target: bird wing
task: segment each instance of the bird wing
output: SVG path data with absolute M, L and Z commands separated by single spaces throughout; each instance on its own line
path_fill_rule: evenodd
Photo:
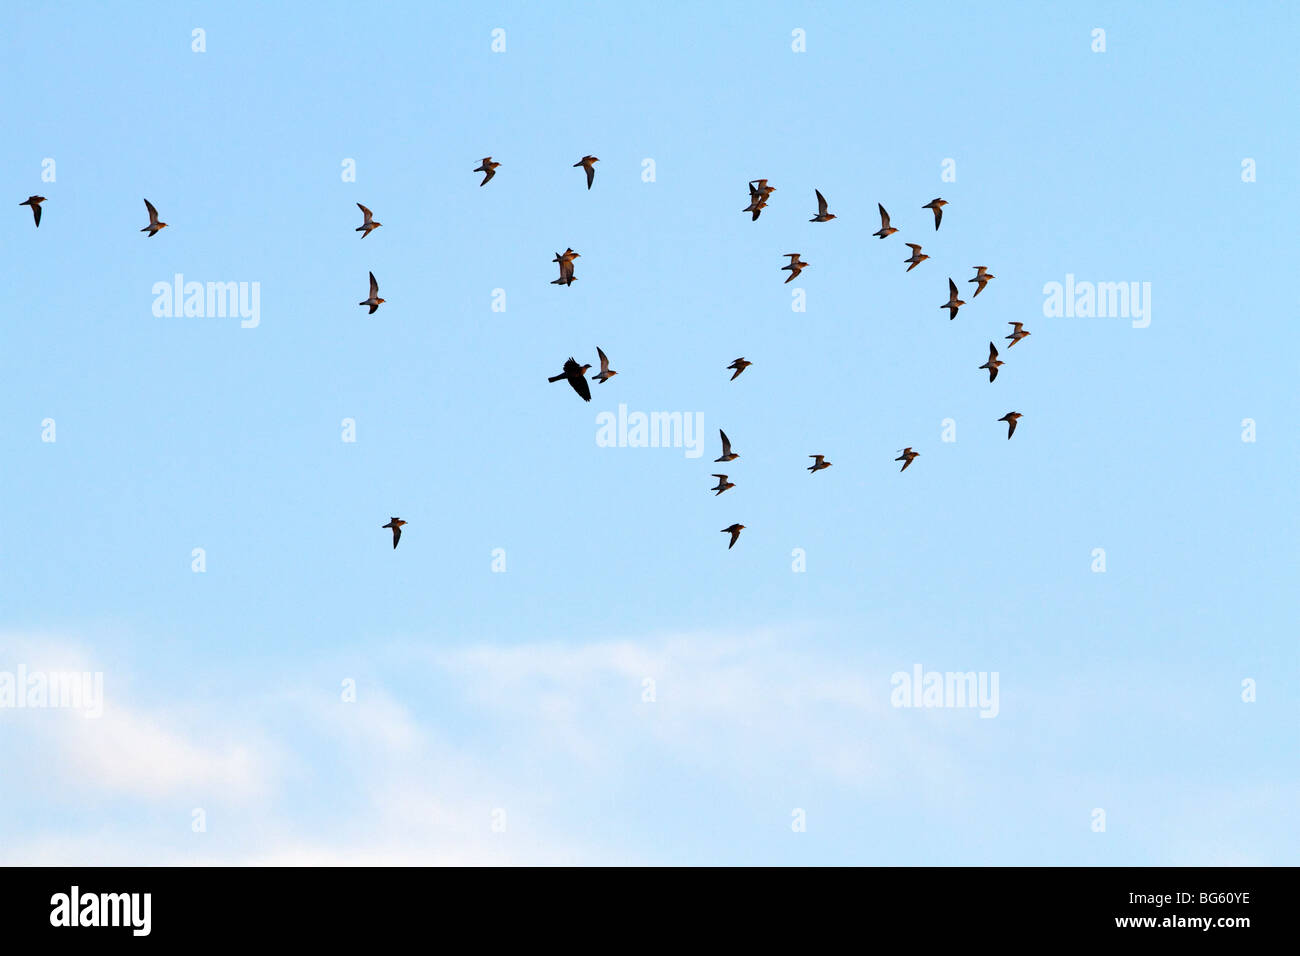
M 936 230 L 938 229 L 943 215 L 942 207 L 936 204 L 933 209 L 934 213 Z
M 948 281 L 950 290 L 950 294 L 951 300 L 956 301 L 958 293 L 954 282 L 950 277 Z
M 989 360 L 991 361 L 997 358 L 998 352 L 993 342 L 989 342 L 990 353 Z
M 1017 419 L 1009 419 L 1008 422 L 1009 426 L 1008 439 L 1013 435 L 1016 428 L 1017 423 Z
M 378 290 L 378 284 L 373 272 L 369 272 L 369 276 L 370 298 L 377 298 Z
M 609 368 L 609 362 L 607 357 L 598 346 L 597 350 L 600 362 L 600 369 L 602 374 L 608 372 Z
M 923 247 L 921 245 L 912 243 L 906 243 L 906 245 L 912 249 L 915 253 L 919 253 Z
M 720 428 L 721 443 L 722 442 L 723 455 L 731 455 L 731 444 L 728 438 Z
M 814 189 L 818 202 L 818 215 L 824 215 L 827 211 L 827 202 L 819 190 Z
M 32 207 L 36 227 L 38 228 L 41 220 L 42 210 L 41 205 L 33 202 Z
M 586 401 L 591 401 L 589 383 L 579 370 L 575 375 L 570 376 L 569 380 L 576 392 Z
M 594 166 L 589 163 L 584 163 L 584 167 L 586 172 L 587 184 L 587 188 L 590 189 L 594 180 Z
M 890 222 L 889 215 L 882 204 L 878 203 L 878 206 L 882 222 L 882 230 L 889 228 Z
M 147 208 L 149 215 L 151 224 L 154 224 L 158 222 L 158 215 L 156 209 L 150 201 L 144 198 L 144 202 Z
M 359 203 L 356 204 L 363 213 L 364 217 L 364 224 L 369 224 L 372 220 L 372 213 L 370 209 Z
M 401 536 L 401 526 L 395 524 L 392 526 L 393 536 L 393 547 L 396 548 Z

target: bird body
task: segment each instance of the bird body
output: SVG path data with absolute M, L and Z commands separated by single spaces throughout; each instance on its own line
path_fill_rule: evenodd
M 989 373 L 989 382 L 994 381 L 997 376 L 999 367 L 1006 364 L 998 359 L 998 351 L 991 341 L 989 347 L 990 352 L 988 362 L 978 367 L 981 369 L 987 369 Z
M 18 205 L 23 205 L 30 206 L 33 214 L 36 228 L 39 228 L 42 214 L 41 203 L 45 202 L 45 197 L 33 195 Z
M 728 546 L 728 551 L 732 548 L 740 535 L 740 531 L 747 527 L 742 524 L 735 523 L 721 530 L 722 533 L 729 533 L 731 536 Z
M 753 364 L 752 362 L 745 360 L 742 356 L 731 363 L 727 368 L 735 370 L 731 380 L 735 380 L 747 367 Z
M 160 222 L 158 215 L 157 210 L 149 200 L 144 199 L 150 219 L 150 224 L 139 231 L 148 233 L 148 238 L 151 238 L 168 225 L 166 222 Z
M 576 393 L 588 403 L 591 399 L 589 384 L 585 377 L 587 371 L 592 367 L 589 363 L 579 366 L 574 358 L 570 357 L 564 364 L 562 373 L 548 378 L 548 382 L 554 383 L 562 380 L 567 380 Z
M 584 168 L 586 174 L 588 191 L 590 190 L 594 180 L 594 164 L 600 160 L 596 157 L 591 155 L 586 155 L 578 162 L 574 164 L 574 168 L 580 167 Z
M 988 283 L 988 282 L 996 277 L 987 271 L 986 266 L 973 266 L 977 271 L 977 275 L 966 281 L 979 283 L 974 295 L 976 298 Z
M 899 457 L 893 460 L 905 462 L 899 472 L 905 471 L 915 458 L 919 457 L 919 453 L 913 451 L 910 446 L 903 449 Z
M 1011 343 L 1009 347 L 1013 347 L 1018 342 L 1032 333 L 1023 330 L 1023 323 L 1019 322 L 1008 322 L 1013 326 L 1013 330 L 1012 334 L 1005 337 Z
M 720 430 L 720 434 L 722 446 L 722 455 L 714 462 L 726 462 L 734 460 L 740 456 L 733 452 L 730 442 L 724 431 Z
M 1023 417 L 1021 413 L 1015 412 L 1009 412 L 998 420 L 1007 423 L 1009 427 L 1007 436 L 1008 440 L 1012 437 L 1016 428 L 1018 420 Z
M 825 222 L 837 218 L 836 215 L 828 212 L 828 205 L 826 200 L 820 192 L 821 191 L 815 189 L 815 193 L 818 201 L 818 212 L 809 222 Z
M 880 230 L 872 234 L 877 237 L 883 239 L 899 231 L 890 225 L 890 217 L 883 205 L 878 203 L 878 207 L 882 225 Z
M 830 467 L 832 463 L 825 461 L 822 454 L 807 456 L 814 459 L 814 464 L 806 468 L 812 473 Z
M 393 548 L 396 549 L 401 536 L 401 528 L 408 522 L 396 517 L 392 517 L 389 523 L 382 526 L 383 528 L 392 530 L 393 536 Z
M 479 172 L 484 172 L 485 176 L 480 183 L 480 187 L 484 185 L 494 177 L 495 171 L 501 164 L 498 162 L 493 162 L 491 156 L 484 157 L 479 167 L 477 167 L 472 171 Z
M 369 307 L 368 314 L 373 314 L 378 309 L 379 305 L 387 300 L 378 296 L 378 284 L 373 272 L 369 272 L 369 297 L 357 304 Z
M 374 220 L 370 209 L 359 203 L 357 203 L 358 208 L 362 211 L 364 218 L 363 224 L 353 231 L 363 232 L 362 239 L 366 238 L 374 229 L 379 227 L 383 224 Z
M 593 378 L 601 384 L 619 373 L 609 368 L 609 361 L 605 353 L 598 347 L 597 351 L 600 364 L 600 370 Z
M 724 474 L 714 474 L 711 476 L 719 478 L 719 484 L 709 489 L 715 491 L 717 496 L 729 489 L 734 487 L 734 483 L 728 481 L 728 476 Z
M 950 296 L 949 301 L 940 306 L 941 309 L 945 308 L 950 311 L 950 321 L 954 319 L 959 308 L 966 303 L 958 298 L 958 290 L 953 281 L 950 277 L 948 281 L 950 292 Z
M 914 243 L 906 243 L 907 246 L 913 250 L 912 256 L 903 262 L 910 263 L 906 272 L 909 272 L 923 261 L 931 257 L 921 253 L 922 246 Z
M 782 271 L 790 271 L 791 275 L 785 280 L 786 285 L 795 278 L 810 264 L 800 260 L 800 253 L 784 254 L 790 258 L 790 263 L 782 267 Z
M 940 198 L 935 198 L 929 203 L 925 204 L 922 208 L 931 209 L 934 214 L 936 231 L 938 230 L 942 217 L 942 207 L 947 205 L 948 203 Z
M 560 278 L 551 281 L 551 284 L 570 286 L 576 278 L 573 261 L 581 255 L 570 247 L 563 253 L 557 253 L 552 261 L 559 264 Z

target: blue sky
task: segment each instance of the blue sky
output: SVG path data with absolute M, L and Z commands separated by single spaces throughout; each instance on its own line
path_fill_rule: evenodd
M 11 128 L 0 154 L 10 199 L 0 374 L 0 669 L 102 671 L 104 715 L 0 708 L 0 861 L 93 863 L 241 862 L 903 864 L 1295 864 L 1298 851 L 1295 434 L 1295 7 L 954 5 L 771 4 L 705 11 L 689 5 L 513 4 L 457 10 L 423 4 L 135 4 L 125 11 L 84 4 L 5 9 L 2 60 Z M 705 451 L 598 446 L 596 415 L 619 407 L 703 416 Z M 891 706 L 891 674 L 923 670 L 998 674 L 999 711 Z M 1150 283 L 1150 320 L 1045 316 L 1045 285 L 1074 281 Z M 261 320 L 154 316 L 154 283 L 258 282 Z M 620 373 L 585 404 L 552 376 L 570 354 L 591 363 L 600 345 Z M 756 177 L 778 187 L 758 223 L 741 211 Z M 556 288 L 552 254 L 579 249 L 576 284 Z M 373 317 L 357 306 L 373 269 L 387 301 Z M 969 301 L 954 322 L 940 308 L 951 276 Z M 1007 362 L 992 385 L 979 369 L 992 338 Z M 787 287 L 782 254 L 798 250 L 811 266 Z M 601 157 L 592 191 L 572 164 L 587 152 Z M 715 468 L 720 426 L 743 457 Z M 393 514 L 410 521 L 396 552 L 381 525 Z M 488 153 L 503 165 L 485 188 L 471 169 Z M 145 196 L 170 226 L 146 240 Z M 362 242 L 357 201 L 385 225 Z M 813 225 L 817 187 L 840 218 Z M 973 263 L 999 277 L 971 300 Z M 47 196 L 39 230 L 18 200 Z M 892 459 L 907 444 L 923 456 L 903 475 Z M 879 201 L 901 232 L 877 241 Z M 906 240 L 933 257 L 905 274 Z M 756 363 L 733 383 L 724 367 L 740 354 Z M 939 232 L 922 204 L 949 200 Z M 1033 334 L 1008 351 L 1010 320 Z M 747 525 L 734 550 L 717 529 Z M 997 418 L 1023 412 L 1014 440 Z M 737 486 L 714 498 L 715 469 Z M 809 477 L 813 452 L 834 466 Z

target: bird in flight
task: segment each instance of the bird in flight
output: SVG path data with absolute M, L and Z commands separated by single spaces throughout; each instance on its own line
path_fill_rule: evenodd
M 746 526 L 738 523 L 734 523 L 728 527 L 720 530 L 723 533 L 729 533 L 731 536 L 728 548 L 729 551 L 736 542 L 741 532 Z
M 484 185 L 494 177 L 495 171 L 501 164 L 498 162 L 493 162 L 491 156 L 484 157 L 480 165 L 473 170 L 475 172 L 484 172 L 485 176 L 480 183 L 480 187 Z
M 362 204 L 357 203 L 358 208 L 362 211 L 364 218 L 363 224 L 354 230 L 364 233 L 361 238 L 365 238 L 376 228 L 380 227 L 383 224 L 374 220 L 371 210 Z
M 45 197 L 33 195 L 18 205 L 26 205 L 31 207 L 35 222 L 36 227 L 39 228 L 42 213 L 41 204 L 45 201 Z
M 751 221 L 757 221 L 762 209 L 766 207 L 771 194 L 777 188 L 768 186 L 766 178 L 751 181 L 748 185 L 751 203 L 741 211 L 752 212 Z
M 814 459 L 814 464 L 806 469 L 812 473 L 830 467 L 832 463 L 825 461 L 822 454 L 807 456 Z
M 1032 334 L 1023 330 L 1023 323 L 1019 322 L 1009 322 L 1013 327 L 1013 333 L 1004 338 L 1011 340 L 1011 348 L 1019 341 Z
M 728 462 L 736 459 L 740 456 L 732 451 L 731 444 L 724 431 L 720 429 L 720 433 L 722 446 L 722 455 L 714 462 Z
M 579 366 L 574 358 L 570 357 L 564 364 L 562 373 L 548 378 L 548 382 L 554 383 L 566 379 L 576 393 L 585 401 L 589 402 L 591 398 L 589 384 L 585 377 L 587 371 L 592 367 L 589 363 Z
M 782 268 L 782 271 L 790 271 L 791 275 L 784 281 L 787 284 L 799 275 L 803 269 L 810 264 L 800 260 L 800 253 L 784 254 L 790 258 L 790 263 Z
M 728 476 L 724 474 L 713 474 L 712 476 L 720 479 L 718 485 L 708 489 L 716 492 L 715 497 L 729 489 L 735 486 L 734 483 L 728 481 Z
M 934 214 L 936 231 L 938 230 L 942 217 L 942 207 L 947 205 L 948 203 L 940 198 L 936 198 L 929 203 L 925 204 L 922 208 L 932 209 Z
M 883 239 L 899 231 L 890 225 L 890 219 L 889 215 L 882 204 L 878 203 L 882 226 L 880 230 L 872 235 Z
M 391 528 L 393 535 L 393 548 L 396 548 L 400 539 L 402 526 L 409 523 L 399 518 L 393 516 L 388 524 L 381 526 L 386 529 Z
M 991 341 L 989 347 L 990 352 L 988 362 L 978 367 L 981 369 L 987 369 L 989 372 L 989 381 L 992 382 L 997 376 L 999 367 L 1005 364 L 997 358 L 999 352 Z
M 910 264 L 906 271 L 909 272 L 923 261 L 931 257 L 921 253 L 922 245 L 911 243 L 906 243 L 907 246 L 913 250 L 911 257 L 903 262 Z
M 587 187 L 590 191 L 594 180 L 594 164 L 600 160 L 596 157 L 591 155 L 586 155 L 577 163 L 573 164 L 574 168 L 581 167 L 585 170 L 587 181 Z
M 1007 436 L 1008 440 L 1012 437 L 1017 426 L 1017 422 L 1023 415 L 1017 412 L 1009 412 L 998 420 L 1007 423 L 1009 427 Z
M 143 199 L 149 214 L 150 224 L 139 231 L 148 232 L 148 237 L 152 238 L 155 234 L 168 225 L 167 223 L 159 221 L 157 210 L 149 200 Z
M 551 284 L 570 286 L 576 278 L 574 270 L 574 260 L 581 255 L 570 248 L 566 248 L 563 254 L 557 253 L 552 261 L 559 264 L 560 276 L 557 280 L 552 280 Z
M 819 190 L 814 189 L 818 203 L 818 214 L 808 221 L 813 222 L 825 222 L 838 217 L 828 212 L 828 205 L 826 200 Z
M 965 301 L 958 299 L 958 290 L 953 281 L 950 277 L 948 281 L 950 292 L 950 297 L 949 301 L 939 307 L 942 309 L 947 308 L 950 312 L 950 321 L 955 318 L 960 306 L 964 305 Z
M 913 451 L 910 446 L 902 450 L 901 456 L 893 460 L 905 462 L 899 472 L 905 471 L 915 458 L 919 457 L 919 453 Z
M 369 298 L 357 304 L 364 306 L 369 306 L 369 310 L 368 314 L 373 314 L 378 308 L 380 304 L 387 300 L 378 296 L 378 284 L 373 272 L 369 272 Z
M 592 378 L 601 384 L 616 375 L 617 371 L 609 369 L 609 361 L 605 353 L 597 346 L 597 351 L 600 364 L 600 371 Z
M 736 370 L 730 380 L 734 380 L 749 366 L 753 364 L 752 362 L 745 360 L 742 356 L 731 363 L 727 368 Z
M 986 266 L 973 266 L 977 271 L 977 275 L 966 281 L 979 283 L 973 296 L 977 297 L 990 280 L 997 277 L 988 272 Z

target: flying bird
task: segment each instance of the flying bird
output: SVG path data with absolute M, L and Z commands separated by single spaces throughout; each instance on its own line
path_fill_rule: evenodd
M 391 528 L 393 535 L 393 548 L 396 549 L 401 536 L 401 527 L 409 522 L 393 516 L 388 524 L 381 526 L 386 529 Z
M 929 203 L 925 204 L 922 208 L 932 209 L 934 214 L 936 231 L 938 230 L 942 217 L 942 207 L 947 205 L 948 203 L 940 198 L 936 198 Z
M 609 369 L 609 360 L 603 351 L 598 346 L 597 349 L 600 365 L 600 372 L 592 377 L 601 384 L 616 375 L 617 371 Z
M 889 215 L 882 204 L 878 203 L 882 226 L 880 230 L 872 235 L 883 239 L 899 231 L 895 228 L 891 227 Z
M 1004 338 L 1011 340 L 1011 348 L 1019 341 L 1032 334 L 1023 330 L 1023 323 L 1019 322 L 1009 322 L 1013 327 L 1013 333 Z
M 383 224 L 374 220 L 371 210 L 362 204 L 357 203 L 358 208 L 362 211 L 364 218 L 363 225 L 353 230 L 363 232 L 362 239 L 366 238 L 374 229 L 379 227 Z
M 991 341 L 989 347 L 990 352 L 988 362 L 978 367 L 981 369 L 987 369 L 989 372 L 989 381 L 992 382 L 997 376 L 999 367 L 1005 364 L 997 358 L 999 352 Z
M 736 370 L 730 380 L 734 380 L 749 366 L 753 364 L 752 362 L 745 360 L 742 356 L 731 363 L 727 368 Z
M 950 292 L 950 296 L 949 301 L 939 307 L 942 309 L 947 308 L 950 312 L 950 321 L 955 318 L 960 306 L 964 305 L 965 301 L 958 299 L 958 290 L 953 281 L 950 277 L 948 281 Z
M 784 254 L 790 258 L 790 263 L 782 268 L 782 271 L 790 271 L 791 275 L 784 281 L 787 284 L 799 275 L 803 269 L 810 264 L 800 260 L 798 252 L 793 254 Z
M 574 260 L 581 255 L 570 248 L 566 248 L 563 254 L 557 253 L 552 261 L 559 264 L 560 276 L 557 280 L 552 280 L 551 284 L 570 286 L 576 278 L 574 271 Z
M 728 548 L 730 550 L 736 542 L 742 530 L 746 527 L 743 524 L 735 523 L 721 530 L 722 533 L 729 533 L 731 536 Z
M 46 197 L 32 195 L 26 200 L 18 205 L 26 205 L 31 207 L 36 227 L 39 228 L 42 212 L 41 205 L 45 200 Z
M 369 306 L 369 310 L 368 314 L 373 314 L 378 308 L 380 304 L 386 301 L 378 296 L 378 284 L 373 272 L 369 272 L 369 298 L 357 304 L 364 306 Z
M 501 164 L 498 162 L 493 162 L 491 156 L 484 157 L 480 165 L 473 170 L 475 172 L 484 172 L 485 176 L 480 183 L 480 187 L 484 185 L 494 177 L 495 171 Z
M 587 181 L 587 187 L 590 191 L 594 178 L 594 164 L 600 160 L 596 157 L 591 155 L 586 155 L 577 163 L 573 164 L 574 168 L 581 167 L 585 169 Z
M 150 224 L 139 231 L 148 232 L 148 237 L 152 238 L 155 234 L 168 225 L 167 223 L 159 221 L 157 210 L 149 200 L 143 199 L 149 214 Z
M 712 476 L 720 479 L 718 485 L 708 489 L 716 492 L 715 497 L 729 489 L 734 487 L 734 483 L 728 481 L 728 476 L 724 474 L 713 474 Z
M 768 199 L 776 187 L 768 187 L 766 178 L 749 182 L 750 204 L 741 211 L 752 212 L 751 221 L 757 221 L 762 209 L 766 207 Z
M 905 462 L 899 472 L 905 471 L 915 458 L 919 457 L 919 453 L 913 451 L 910 446 L 902 450 L 901 456 L 893 460 Z
M 567 380 L 576 393 L 586 401 L 592 400 L 589 385 L 585 377 L 587 371 L 591 368 L 591 364 L 578 365 L 574 358 L 570 357 L 564 364 L 562 373 L 548 378 L 548 382 L 553 383 L 562 380 Z
M 997 277 L 988 272 L 986 266 L 973 266 L 977 271 L 977 276 L 966 281 L 979 283 L 973 296 L 977 297 L 990 280 Z
M 825 222 L 838 217 L 828 212 L 828 205 L 826 200 L 820 192 L 821 191 L 815 189 L 818 203 L 818 214 L 808 221 L 813 222 Z
M 830 467 L 832 463 L 825 461 L 822 454 L 807 456 L 814 459 L 814 464 L 806 469 L 812 473 Z
M 909 259 L 904 260 L 905 263 L 911 263 L 906 271 L 909 272 L 923 261 L 931 257 L 921 253 L 922 246 L 918 244 L 910 243 L 905 244 L 914 251 Z
M 731 444 L 724 432 L 720 428 L 720 432 L 722 447 L 722 455 L 714 462 L 728 462 L 736 459 L 740 456 L 732 451 Z
M 1007 422 L 1009 427 L 1007 436 L 1008 440 L 1012 437 L 1016 428 L 1018 420 L 1023 417 L 1021 413 L 1015 412 L 1009 412 L 998 420 L 1000 421 Z

